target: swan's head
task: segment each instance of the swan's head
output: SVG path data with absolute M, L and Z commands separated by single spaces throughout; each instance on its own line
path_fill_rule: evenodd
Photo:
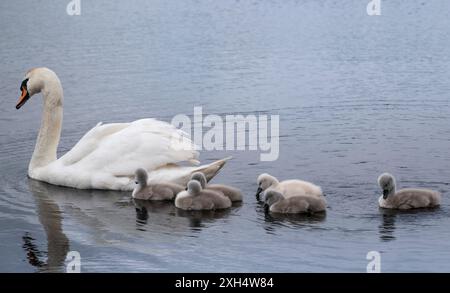
M 274 190 L 267 190 L 269 191 L 265 192 L 264 201 L 264 207 L 266 212 L 269 210 L 270 206 L 284 198 L 282 194 Z
M 205 188 L 206 186 L 207 181 L 205 175 L 201 172 L 196 172 L 192 174 L 191 179 L 192 180 L 198 181 L 201 185 L 202 188 Z
M 200 183 L 199 182 L 195 180 L 190 180 L 192 181 L 189 181 L 187 186 L 188 192 L 191 195 L 197 195 L 201 192 L 202 188 Z
M 256 197 L 259 201 L 260 197 L 260 193 L 266 190 L 273 185 L 279 182 L 278 181 L 275 177 L 274 177 L 266 173 L 262 173 L 264 174 L 259 175 L 257 179 L 258 188 L 257 190 Z
M 41 92 L 43 90 L 47 89 L 47 91 L 61 91 L 58 99 L 55 98 L 57 96 L 51 96 L 57 100 L 55 101 L 60 103 L 62 96 L 62 88 L 59 80 L 57 76 L 53 71 L 49 69 L 44 67 L 30 69 L 28 72 L 27 72 L 20 86 L 21 95 L 16 105 L 16 109 L 19 109 L 34 95 Z
M 390 194 L 394 192 L 395 192 L 395 185 L 396 185 L 394 176 L 392 174 L 388 173 L 382 173 L 378 178 L 378 183 L 381 188 L 382 188 L 383 192 L 383 197 L 385 200 L 388 196 Z
M 145 170 L 146 169 L 140 168 L 135 171 L 135 178 L 136 182 L 135 183 L 142 187 L 147 185 L 148 175 L 147 171 Z

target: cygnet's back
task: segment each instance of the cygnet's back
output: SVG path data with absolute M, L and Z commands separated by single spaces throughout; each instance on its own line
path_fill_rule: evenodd
M 183 186 L 174 183 L 166 182 L 150 183 L 149 185 L 147 182 L 148 175 L 145 169 L 140 168 L 136 170 L 135 175 L 137 185 L 133 191 L 132 196 L 134 198 L 144 200 L 173 200 L 178 193 L 185 189 Z
M 409 188 L 407 189 L 402 189 L 398 191 L 392 196 L 388 200 L 389 205 L 401 209 L 419 208 L 426 207 L 434 207 L 440 205 L 441 198 L 440 193 L 435 191 L 426 189 Z
M 176 197 L 175 201 L 175 205 L 179 208 L 186 210 L 203 210 L 222 209 L 231 207 L 231 201 L 226 197 L 216 192 L 209 190 L 203 190 L 199 182 L 195 180 L 191 180 L 188 184 L 188 190 L 180 192 Z
M 322 197 L 323 195 L 322 189 L 318 186 L 312 183 L 306 181 L 296 179 L 286 180 L 279 183 L 278 190 L 287 198 L 294 196 L 300 196 L 302 195 L 307 196 L 311 196 Z
M 268 211 L 275 213 L 293 214 L 300 213 L 313 213 L 322 212 L 326 210 L 326 201 L 324 197 L 305 196 L 303 195 L 298 196 L 294 196 L 286 198 L 280 193 L 273 190 L 268 190 L 265 195 L 265 201 L 268 206 Z
M 215 191 L 227 197 L 233 202 L 242 201 L 242 194 L 240 190 L 236 188 L 229 186 L 221 184 L 207 184 L 207 182 L 206 178 L 204 174 L 200 172 L 195 172 L 194 174 L 193 172 L 191 179 L 199 181 L 201 185 L 204 190 L 210 190 Z

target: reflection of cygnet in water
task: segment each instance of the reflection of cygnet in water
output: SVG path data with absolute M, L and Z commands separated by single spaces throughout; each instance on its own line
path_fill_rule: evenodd
M 274 190 L 280 193 L 285 197 L 288 198 L 292 196 L 304 195 L 307 196 L 323 197 L 323 193 L 320 187 L 309 182 L 295 179 L 290 180 L 286 180 L 279 182 L 277 178 L 266 173 L 262 173 L 264 174 L 259 175 L 257 179 L 258 189 L 256 195 L 257 200 L 259 200 L 261 192 L 265 192 L 267 190 Z
M 265 193 L 265 197 L 264 201 L 265 205 L 265 211 L 267 212 L 289 214 L 293 214 L 306 213 L 311 214 L 319 212 L 324 212 L 326 208 L 326 202 L 324 197 L 318 198 L 318 197 L 299 195 L 301 196 L 293 196 L 286 198 L 280 193 L 274 190 L 267 190 Z
M 221 184 L 207 184 L 207 182 L 206 178 L 204 174 L 200 172 L 196 172 L 191 175 L 191 180 L 195 180 L 199 182 L 204 190 L 212 190 L 221 193 L 227 197 L 233 202 L 237 202 L 242 201 L 242 194 L 240 190 L 231 186 L 229 186 Z
M 151 183 L 149 184 L 147 183 L 148 177 L 147 171 L 142 168 L 138 168 L 135 173 L 136 183 L 137 184 L 134 190 L 133 189 L 132 197 L 136 199 L 147 200 L 173 200 L 177 194 L 185 189 L 183 186 L 176 184 L 167 182 Z
M 206 210 L 223 209 L 231 207 L 231 203 L 230 199 L 221 194 L 211 190 L 203 190 L 199 182 L 194 180 L 190 180 L 188 184 L 188 189 L 177 194 L 175 201 L 175 206 L 181 209 L 188 210 Z
M 394 176 L 388 173 L 384 173 L 379 176 L 378 181 L 379 186 L 383 189 L 383 195 L 379 197 L 379 206 L 383 208 L 394 209 L 403 209 L 401 210 L 417 208 L 434 207 L 440 205 L 441 197 L 440 193 L 429 189 L 415 189 L 417 188 L 402 189 L 396 192 L 396 184 Z

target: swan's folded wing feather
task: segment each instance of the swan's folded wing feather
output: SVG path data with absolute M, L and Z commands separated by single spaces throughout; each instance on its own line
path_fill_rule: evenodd
M 198 153 L 195 149 L 195 146 L 185 133 L 177 129 L 171 124 L 153 119 L 141 119 L 128 124 L 112 127 L 119 131 L 95 130 L 98 133 L 89 138 L 89 133 L 81 140 L 86 140 L 87 146 L 78 146 L 79 149 L 90 150 L 82 152 L 85 156 L 74 163 L 80 167 L 80 170 L 92 170 L 103 171 L 118 176 L 127 176 L 132 177 L 136 169 L 141 167 L 150 171 L 168 164 L 172 164 L 184 161 L 195 161 L 198 157 Z
M 72 149 L 62 156 L 59 160 L 65 165 L 71 165 L 76 163 L 86 157 L 98 147 L 102 140 L 106 137 L 111 135 L 122 130 L 130 125 L 130 123 L 117 123 L 103 124 L 100 122 L 83 136 Z

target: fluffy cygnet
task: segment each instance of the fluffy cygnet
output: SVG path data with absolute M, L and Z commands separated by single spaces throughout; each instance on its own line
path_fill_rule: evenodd
M 267 212 L 290 214 L 305 213 L 311 214 L 325 211 L 327 203 L 324 197 L 304 196 L 304 195 L 285 198 L 281 193 L 274 190 L 267 190 L 265 193 L 265 198 L 264 200 L 266 213 Z
M 182 191 L 177 194 L 175 201 L 175 206 L 181 209 L 188 210 L 204 210 L 223 209 L 231 207 L 231 203 L 230 199 L 219 193 L 209 190 L 202 190 L 201 184 L 195 180 L 189 181 L 187 190 Z
M 135 171 L 136 184 L 137 184 L 134 190 L 133 189 L 132 197 L 136 199 L 147 200 L 173 200 L 178 193 L 185 189 L 183 186 L 177 184 L 166 182 L 147 184 L 148 175 L 146 170 L 140 168 Z
M 232 202 L 237 202 L 242 201 L 243 197 L 241 191 L 238 189 L 231 186 L 229 186 L 221 184 L 207 184 L 207 182 L 206 178 L 204 174 L 200 172 L 196 172 L 191 175 L 191 180 L 195 180 L 199 182 L 204 190 L 211 190 L 216 191 L 224 195 L 229 198 Z
M 396 182 L 394 176 L 388 173 L 383 173 L 378 178 L 378 183 L 383 191 L 383 195 L 378 198 L 379 206 L 383 208 L 394 209 L 403 209 L 401 210 L 417 208 L 434 207 L 440 205 L 441 195 L 439 192 L 427 189 L 421 189 L 413 188 L 403 189 L 396 191 Z

